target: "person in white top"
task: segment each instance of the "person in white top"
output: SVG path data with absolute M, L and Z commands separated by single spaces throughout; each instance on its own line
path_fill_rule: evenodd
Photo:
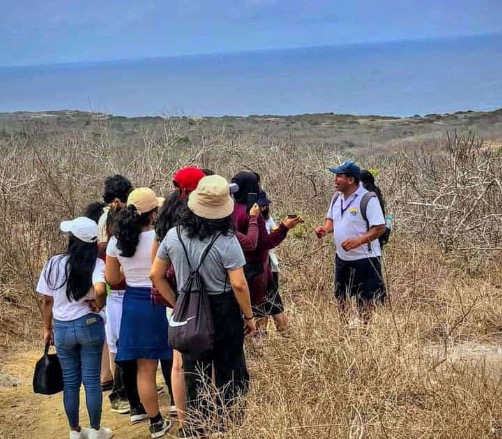
M 111 285 L 117 285 L 125 279 L 127 285 L 124 297 L 116 361 L 123 367 L 125 385 L 127 390 L 131 363 L 137 362 L 137 385 L 141 402 L 131 403 L 131 415 L 144 409 L 150 420 L 150 432 L 152 439 L 161 437 L 171 428 L 171 423 L 162 417 L 159 406 L 156 383 L 156 373 L 159 360 L 172 359 L 172 350 L 168 345 L 168 326 L 165 307 L 154 303 L 151 298 L 152 283 L 149 277 L 152 264 L 151 257 L 152 246 L 156 236 L 153 226 L 155 222 L 159 205 L 163 203 L 164 199 L 156 197 L 154 192 L 148 188 L 137 188 L 130 193 L 127 202 L 127 207 L 118 212 L 114 229 L 114 236 L 109 241 L 106 254 L 106 280 Z M 173 294 L 170 303 L 174 306 L 175 299 Z
M 339 166 L 330 168 L 331 172 L 335 174 L 334 180 L 336 193 L 332 199 L 324 226 L 320 226 L 315 229 L 316 235 L 320 238 L 333 231 L 336 250 L 335 275 L 335 296 L 342 312 L 342 317 L 346 319 L 347 301 L 352 297 L 356 298 L 359 312 L 364 321 L 368 322 L 376 304 L 384 302 L 386 295 L 380 260 L 381 250 L 378 238 L 385 230 L 385 221 L 377 196 L 370 197 L 367 190 L 360 186 L 360 168 L 353 161 L 347 161 Z M 363 214 L 363 206 L 366 202 L 366 220 Z
M 117 345 L 122 309 L 122 303 L 124 292 L 124 288 L 111 288 L 106 303 L 105 309 L 106 315 L 105 330 L 107 342 L 104 345 L 101 376 L 103 390 L 112 390 L 109 396 L 111 407 L 111 411 L 115 413 L 127 413 L 129 410 L 128 404 L 124 397 L 124 390 L 120 379 L 121 371 L 115 371 L 115 357 L 117 350 Z M 98 220 L 98 239 L 99 243 L 107 243 L 110 237 L 108 231 L 110 209 L 116 209 L 121 203 L 125 205 L 129 193 L 133 190 L 133 186 L 129 179 L 121 175 L 117 174 L 112 176 L 107 177 L 104 182 L 104 189 L 102 197 L 105 204 Z
M 44 341 L 55 344 L 63 372 L 64 392 L 63 403 L 70 427 L 70 439 L 109 439 L 112 435 L 112 430 L 101 427 L 102 397 L 100 382 L 100 374 L 102 350 L 105 337 L 104 324 L 99 312 L 104 305 L 106 295 L 104 273 L 104 262 L 98 258 L 97 224 L 89 218 L 80 217 L 70 221 L 63 221 L 60 227 L 63 232 L 69 233 L 68 248 L 64 253 L 51 257 L 44 267 L 36 288 L 37 292 L 43 296 Z M 81 427 L 79 420 L 79 394 L 82 381 L 86 391 L 86 402 L 90 423 L 90 429 Z

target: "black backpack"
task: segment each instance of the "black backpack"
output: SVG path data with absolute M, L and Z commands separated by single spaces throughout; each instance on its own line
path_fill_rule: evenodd
M 368 232 L 370 228 L 369 223 L 367 216 L 367 207 L 368 203 L 371 198 L 379 198 L 375 192 L 366 192 L 363 196 L 361 200 L 360 206 L 361 214 L 366 224 Z M 388 243 L 391 231 L 391 229 L 386 226 L 384 233 L 378 238 L 381 248 Z M 334 205 L 341 193 L 337 192 L 333 198 L 331 205 L 331 207 Z M 372 244 L 368 243 L 368 249 L 371 253 L 371 245 Z M 385 212 L 382 213 L 385 215 Z
M 183 248 L 190 271 L 189 278 L 181 289 L 180 294 L 176 302 L 173 313 L 169 321 L 168 341 L 170 346 L 181 353 L 197 359 L 203 359 L 211 355 L 213 348 L 214 328 L 213 317 L 208 296 L 205 290 L 204 282 L 199 272 L 199 270 L 213 245 L 220 235 L 220 232 L 214 236 L 203 252 L 198 266 L 195 270 L 192 265 L 185 245 L 182 239 L 179 226 L 177 229 L 178 238 Z

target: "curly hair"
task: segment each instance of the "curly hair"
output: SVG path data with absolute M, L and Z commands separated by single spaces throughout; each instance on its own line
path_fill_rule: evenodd
M 127 202 L 127 198 L 129 194 L 133 188 L 132 184 L 126 177 L 116 174 L 118 175 L 111 176 L 105 179 L 104 186 L 103 200 L 107 204 L 111 203 L 117 198 L 124 203 Z
M 101 202 L 92 202 L 87 205 L 83 212 L 83 216 L 91 219 L 97 223 L 98 223 L 99 219 L 103 213 L 103 210 L 105 206 L 105 203 Z
M 200 217 L 187 208 L 182 212 L 179 224 L 190 239 L 197 238 L 201 241 L 205 240 L 206 238 L 214 236 L 218 232 L 226 236 L 234 233 L 235 230 L 233 221 L 231 216 L 225 217 L 226 218 L 212 220 Z

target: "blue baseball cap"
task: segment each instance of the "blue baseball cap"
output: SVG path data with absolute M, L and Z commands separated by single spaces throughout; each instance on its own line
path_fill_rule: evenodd
M 359 166 L 354 162 L 353 161 L 347 160 L 340 165 L 335 167 L 330 167 L 328 170 L 334 174 L 344 174 L 360 178 L 361 171 Z

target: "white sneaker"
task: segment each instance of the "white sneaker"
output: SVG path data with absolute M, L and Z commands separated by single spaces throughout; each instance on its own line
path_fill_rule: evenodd
M 111 429 L 103 427 L 102 426 L 100 430 L 96 430 L 92 428 L 89 431 L 88 435 L 88 439 L 110 439 L 113 435 L 113 433 Z
M 80 432 L 74 431 L 75 430 L 70 431 L 70 436 L 69 434 L 70 439 L 88 439 L 88 437 L 89 429 L 87 428 L 81 427 L 81 428 Z

